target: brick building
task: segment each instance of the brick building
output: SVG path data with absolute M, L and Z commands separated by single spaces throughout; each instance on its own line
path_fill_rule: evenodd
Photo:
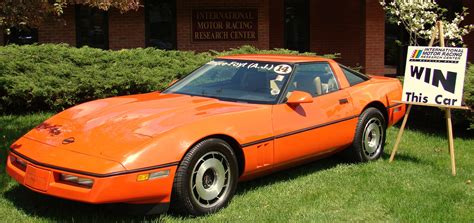
M 136 11 L 127 12 L 123 14 L 113 8 L 107 12 L 78 5 L 67 7 L 61 21 L 47 21 L 30 35 L 28 41 L 43 43 L 65 43 L 78 47 L 86 45 L 106 49 L 117 49 L 141 47 L 154 47 L 164 49 L 191 50 L 200 51 L 229 49 L 245 45 L 253 45 L 260 49 L 287 48 L 295 50 L 315 52 L 319 54 L 334 53 L 341 53 L 340 62 L 350 66 L 362 66 L 367 73 L 380 75 L 384 74 L 385 27 L 384 14 L 378 0 L 341 0 L 337 1 L 317 0 L 146 0 L 143 7 Z M 474 44 L 474 34 L 467 39 Z M 469 7 L 473 1 L 464 0 Z M 474 15 L 467 19 L 473 21 Z M 0 42 L 7 42 L 5 38 Z

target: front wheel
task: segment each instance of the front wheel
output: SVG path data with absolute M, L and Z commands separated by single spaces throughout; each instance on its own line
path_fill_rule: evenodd
M 368 108 L 362 112 L 359 118 L 352 146 L 349 148 L 350 154 L 354 161 L 359 162 L 366 162 L 375 160 L 379 159 L 383 152 L 384 148 L 386 133 L 386 124 L 385 119 L 381 111 L 375 108 Z
M 202 215 L 212 213 L 226 206 L 234 195 L 236 189 L 238 176 L 238 166 L 236 157 L 230 145 L 221 139 L 206 139 L 193 147 L 185 156 L 179 166 L 174 180 L 172 196 L 172 209 L 183 214 L 190 215 Z

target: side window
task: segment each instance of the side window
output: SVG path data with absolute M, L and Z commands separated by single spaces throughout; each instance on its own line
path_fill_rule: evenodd
M 76 46 L 81 47 L 86 45 L 90 47 L 105 49 L 109 49 L 108 34 L 108 16 L 107 12 L 102 10 L 81 5 L 76 5 L 76 16 L 75 20 L 76 26 Z
M 342 69 L 344 74 L 350 85 L 351 86 L 358 84 L 365 81 L 369 79 L 368 77 L 360 73 L 358 73 L 347 68 L 341 66 Z
M 171 50 L 176 48 L 176 0 L 145 0 L 145 36 L 146 46 L 153 47 L 160 49 Z
M 307 64 L 301 64 L 297 65 L 294 74 L 293 80 L 288 87 L 288 92 L 297 91 L 302 91 L 310 93 L 314 97 L 336 91 L 339 89 L 337 82 L 330 66 L 326 63 L 311 63 Z

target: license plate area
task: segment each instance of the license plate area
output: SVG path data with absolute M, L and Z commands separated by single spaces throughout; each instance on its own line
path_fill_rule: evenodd
M 27 165 L 26 171 L 25 182 L 24 180 L 25 185 L 26 185 L 32 188 L 42 191 L 46 191 L 48 190 L 49 182 L 51 174 L 50 171 L 39 168 L 29 165 Z

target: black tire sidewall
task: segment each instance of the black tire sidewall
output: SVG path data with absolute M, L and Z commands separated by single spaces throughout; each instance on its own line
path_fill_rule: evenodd
M 173 185 L 174 196 L 175 198 L 173 203 L 180 203 L 184 205 L 185 210 L 178 210 L 179 212 L 198 216 L 213 213 L 226 206 L 227 206 L 234 194 L 237 186 L 238 174 L 238 166 L 235 154 L 230 145 L 223 140 L 213 138 L 204 140 L 195 145 L 185 156 L 178 169 L 175 179 L 184 182 L 179 185 Z M 190 187 L 192 172 L 194 167 L 201 157 L 211 151 L 219 152 L 225 156 L 229 164 L 230 175 L 228 191 L 223 200 L 211 207 L 204 207 L 197 203 L 192 197 L 193 195 Z M 182 205 L 176 204 L 176 205 L 180 206 Z
M 354 157 L 356 161 L 363 162 L 371 161 L 379 159 L 382 154 L 383 154 L 385 141 L 386 137 L 386 124 L 385 119 L 381 111 L 375 108 L 369 108 L 364 110 L 359 118 L 356 130 L 354 141 L 352 146 L 356 157 Z M 366 126 L 370 119 L 374 118 L 374 117 L 378 119 L 382 125 L 382 140 L 380 144 L 380 148 L 376 156 L 372 157 L 368 157 L 365 153 L 363 147 L 363 137 Z

